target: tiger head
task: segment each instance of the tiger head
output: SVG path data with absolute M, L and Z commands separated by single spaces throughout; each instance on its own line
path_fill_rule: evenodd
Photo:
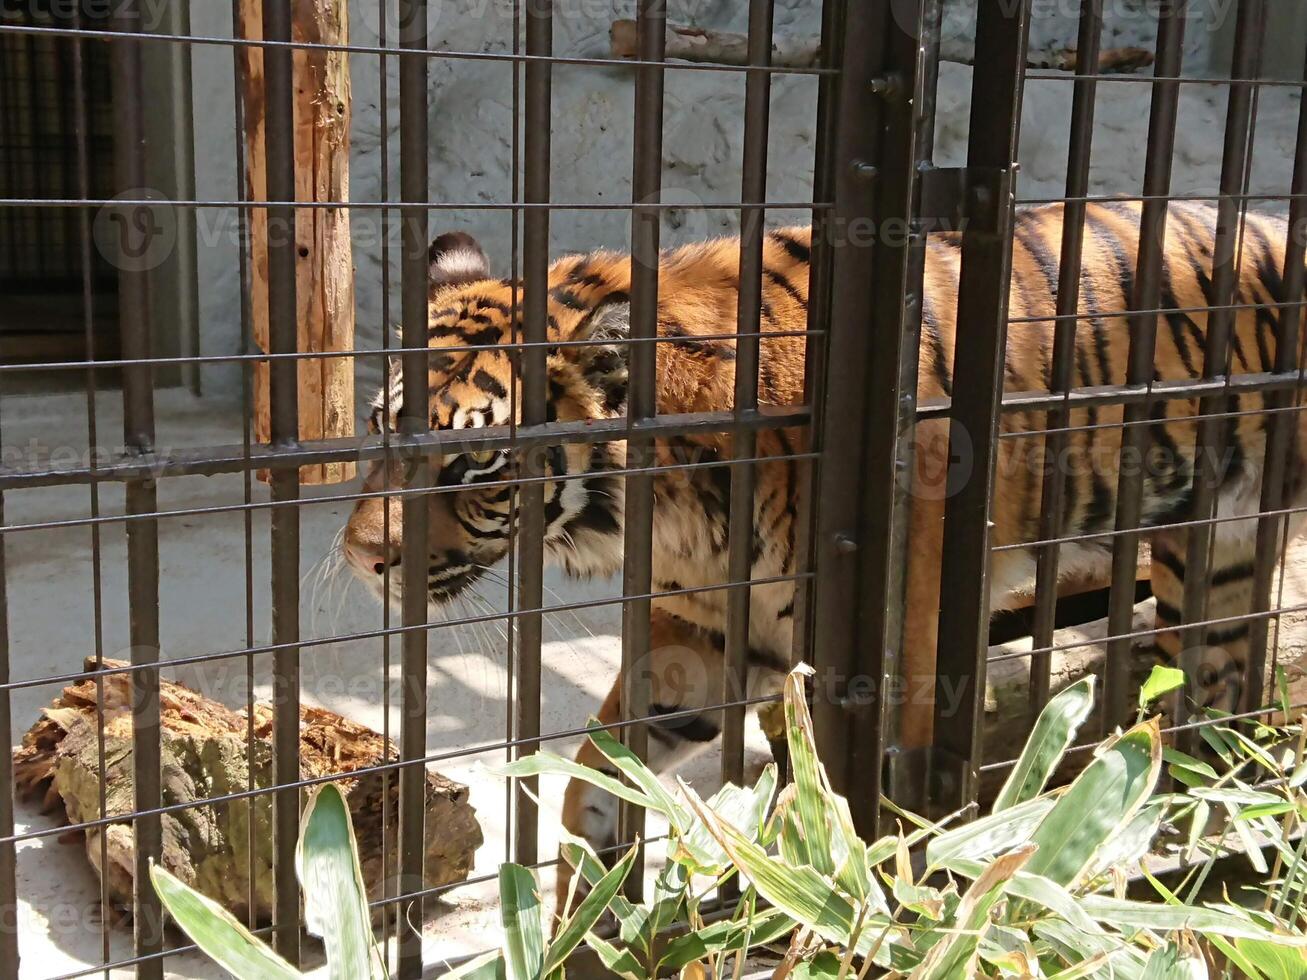
M 444 455 L 431 457 L 430 492 L 422 495 L 427 514 L 426 576 L 429 605 L 440 606 L 456 597 L 508 554 L 522 483 L 512 482 L 526 451 L 536 454 L 527 472 L 543 477 L 545 559 L 576 576 L 610 575 L 621 566 L 623 482 L 610 472 L 624 465 L 625 443 L 548 445 L 518 451 L 449 448 Z M 509 425 L 514 413 L 521 422 L 520 353 L 513 345 L 515 326 L 520 340 L 522 289 L 492 276 L 483 249 L 466 233 L 450 233 L 435 239 L 430 248 L 428 414 L 431 429 L 466 430 Z M 611 418 L 624 414 L 628 378 L 625 338 L 629 329 L 629 300 L 621 279 L 630 275 L 617 257 L 588 256 L 584 282 L 569 279 L 558 263 L 550 274 L 549 352 L 546 417 L 563 422 Z M 402 592 L 403 498 L 413 483 L 411 466 L 395 459 L 374 463 L 364 482 L 365 497 L 356 504 L 342 538 L 344 561 L 382 598 L 397 602 Z M 405 398 L 400 367 L 394 363 L 386 387 L 374 398 L 369 424 L 371 432 L 398 431 Z

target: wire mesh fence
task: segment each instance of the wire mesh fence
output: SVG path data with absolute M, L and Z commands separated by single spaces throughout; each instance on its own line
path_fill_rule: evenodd
M 749 761 L 747 713 L 776 702 L 779 678 L 799 660 L 814 664 L 813 712 L 830 775 L 866 833 L 883 820 L 882 797 L 935 814 L 973 807 L 1010 763 L 1010 747 L 1071 671 L 1102 673 L 1101 737 L 1129 718 L 1144 645 L 1185 668 L 1189 683 L 1167 724 L 1192 749 L 1207 707 L 1258 718 L 1281 662 L 1281 621 L 1307 608 L 1284 593 L 1300 497 L 1299 427 L 1307 113 L 1297 127 L 1292 185 L 1272 194 L 1251 183 L 1260 93 L 1305 85 L 1262 75 L 1269 0 L 1238 0 L 1229 77 L 1186 72 L 1188 4 L 1173 0 L 1132 11 L 1153 25 L 1150 74 L 1101 74 L 1106 2 L 1077 2 L 1074 71 L 1032 67 L 1030 0 L 976 4 L 965 165 L 936 163 L 941 50 L 953 41 L 941 0 L 812 3 L 810 55 L 779 44 L 774 0 L 750 0 L 744 51 L 669 61 L 667 3 L 639 1 L 634 58 L 555 53 L 567 4 L 517 0 L 480 11 L 502 36 L 482 49 L 446 45 L 442 33 L 469 12 L 421 0 L 367 3 L 367 37 L 321 31 L 346 5 L 233 0 L 229 32 L 165 29 L 157 4 L 125 0 L 112 4 L 6 3 L 0 23 L 0 79 L 16 79 L 22 50 L 51 51 L 68 78 L 51 162 L 63 179 L 6 181 L 0 219 L 6 285 L 31 257 L 15 229 L 59 229 L 62 269 L 76 271 L 84 345 L 57 357 L 16 352 L 0 365 L 1 722 L 9 740 L 0 772 L 0 974 L 83 976 L 128 968 L 157 977 L 193 948 L 167 928 L 147 870 L 167 855 L 181 813 L 243 813 L 246 915 L 291 963 L 308 962 L 293 852 L 305 793 L 326 780 L 378 781 L 378 922 L 399 977 L 442 968 L 423 936 L 440 900 L 494 878 L 482 870 L 432 884 L 429 767 L 510 760 L 584 735 L 585 711 L 557 723 L 549 634 L 562 619 L 609 611 L 621 649 L 599 723 L 666 772 L 709 743 L 719 745 L 721 779 L 741 782 Z M 98 868 L 111 866 L 111 828 L 130 829 L 126 864 L 99 879 L 98 961 L 61 973 L 26 951 L 19 852 L 79 833 Z M 233 133 L 224 181 L 186 198 L 156 192 L 155 51 L 203 52 L 228 75 L 234 116 L 193 122 Z M 160 324 L 159 252 L 170 250 L 180 213 L 232 222 L 240 340 L 184 353 Z M 30 708 L 67 685 L 90 684 L 97 798 L 57 824 L 18 811 L 13 757 Z M 554 86 L 574 71 L 631 76 L 629 178 L 613 200 L 558 200 L 560 132 L 587 125 L 559 114 Z M 669 77 L 716 76 L 742 90 L 738 190 L 717 201 L 672 194 L 665 144 Z M 549 785 L 479 786 L 478 811 L 499 810 L 493 853 L 539 869 L 555 865 L 556 819 L 606 851 L 659 835 L 637 808 L 568 793 L 561 815 Z M 509 97 L 499 144 L 507 180 L 475 199 L 438 199 L 432 171 L 461 136 L 433 107 L 433 86 L 475 69 L 507 72 Z M 179 796 L 164 751 L 171 676 L 240 710 L 246 780 Z M 305 773 L 304 719 L 322 671 L 362 683 L 352 704 L 378 720 L 381 757 L 340 771 Z M 1145 173 L 1138 194 L 1108 197 L 1091 178 L 1098 90 L 1108 82 L 1150 87 Z M 84 646 L 18 666 L 12 652 L 33 591 L 28 539 L 58 551 L 78 536 L 88 567 L 43 581 L 41 602 L 90 605 Z M 1063 196 L 1020 196 L 1023 100 L 1031 84 L 1072 86 Z M 1181 89 L 1207 85 L 1226 98 L 1218 193 L 1172 193 Z M 378 180 L 364 192 L 317 173 L 306 191 L 306 113 L 377 128 Z M 358 267 L 321 260 L 338 217 L 378 278 L 376 338 L 306 335 L 325 309 L 356 309 L 337 289 Z M 781 82 L 808 85 L 813 103 L 804 197 L 776 193 L 773 112 Z M 332 520 L 329 560 L 378 596 L 374 621 L 352 629 L 301 618 L 328 572 L 306 559 Z M 475 704 L 443 661 L 459 630 L 474 630 L 501 659 L 500 705 Z M 167 379 L 180 367 L 231 372 L 239 411 L 223 425 L 184 409 Z M 629 216 L 622 250 L 558 258 L 558 216 Z M 16 391 L 56 374 L 85 388 L 84 418 L 37 415 Z M 735 239 L 668 247 L 688 213 L 729 215 Z M 435 235 L 449 215 L 501 228 L 508 262 L 495 264 L 466 233 Z M 11 134 L 39 128 L 5 83 L 5 174 L 27 173 Z M 206 579 L 206 555 L 179 527 L 221 534 L 238 582 Z M 357 377 L 381 391 L 308 430 L 305 419 Z M 561 596 L 546 582 L 549 565 L 617 584 Z M 1077 600 L 1105 621 L 1096 635 L 1068 637 L 1060 628 Z M 996 642 L 994 613 L 1022 609 L 1024 646 Z M 344 69 L 375 74 L 375 102 L 351 102 Z M 177 644 L 212 603 L 226 630 Z M 106 88 L 112 101 L 112 165 L 105 164 L 98 108 Z M 131 950 L 114 939 L 123 878 L 130 896 Z M 118 323 L 110 375 L 99 325 L 109 303 Z M 1018 689 L 1019 710 L 989 708 L 999 682 Z M 1150 572 L 1153 619 L 1140 621 L 1141 569 Z M 502 582 L 502 601 L 491 603 L 469 586 Z M 303 100 L 308 78 L 341 98 Z M 129 798 L 106 785 L 129 774 Z

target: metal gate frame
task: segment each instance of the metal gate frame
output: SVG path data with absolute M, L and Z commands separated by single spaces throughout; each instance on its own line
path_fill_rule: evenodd
M 819 673 L 813 709 L 827 763 L 865 833 L 875 833 L 881 791 L 902 806 L 935 813 L 974 812 L 981 776 L 1012 764 L 983 756 L 983 709 L 989 653 L 989 511 L 1003 414 L 1046 412 L 1048 430 L 1034 433 L 1052 454 L 1064 446 L 1071 407 L 1125 405 L 1123 454 L 1143 452 L 1151 411 L 1168 400 L 1200 399 L 1198 449 L 1220 447 L 1234 394 L 1267 393 L 1268 443 L 1261 503 L 1257 523 L 1253 610 L 1238 621 L 1273 624 L 1287 611 L 1270 591 L 1287 546 L 1286 464 L 1305 381 L 1300 340 L 1307 181 L 1307 112 L 1300 112 L 1293 181 L 1288 196 L 1247 192 L 1258 93 L 1268 85 L 1305 86 L 1261 77 L 1265 0 L 1239 0 L 1230 78 L 1181 74 L 1187 0 L 1161 0 L 1154 74 L 1126 79 L 1152 88 L 1147 167 L 1139 197 L 1097 198 L 1090 193 L 1089 170 L 1098 70 L 1090 66 L 1069 74 L 1026 68 L 1031 0 L 979 3 L 974 74 L 967 165 L 943 170 L 931 162 L 941 6 L 934 0 L 872 3 L 866 20 L 850 21 L 841 95 L 833 223 L 870 216 L 875 228 L 897 220 L 910 230 L 906 247 L 845 247 L 836 252 L 822 438 L 842 451 L 822 454 L 817 506 L 817 580 L 814 657 Z M 1006 328 L 1050 319 L 1008 317 L 1013 209 L 1021 203 L 1016 188 L 1023 88 L 1029 78 L 1057 79 L 1074 85 L 1058 291 L 1049 392 L 1004 393 Z M 946 506 L 940 575 L 949 610 L 940 613 L 933 737 L 926 746 L 905 747 L 898 731 L 903 715 L 885 696 L 899 675 L 904 643 L 903 616 L 913 428 L 940 417 L 951 420 L 950 455 L 958 432 L 965 434 L 972 466 Z M 1129 714 L 1133 642 L 1161 631 L 1132 629 L 1140 538 L 1143 473 L 1123 467 L 1113 531 L 1083 536 L 1058 534 L 1066 479 L 1055 465 L 1045 472 L 1039 540 L 1001 547 L 1031 550 L 1038 557 L 1030 696 L 1031 718 L 1048 701 L 1060 546 L 1090 538 L 1111 539 L 1112 560 L 1102 736 Z M 1132 337 L 1126 385 L 1077 390 L 1073 368 L 1076 325 L 1090 316 L 1078 304 L 1087 204 L 1099 200 L 1141 200 L 1140 250 L 1129 316 Z M 1274 371 L 1235 378 L 1229 362 L 1239 250 L 1246 211 L 1253 200 L 1290 203 L 1283 294 L 1267 304 L 1277 336 Z M 940 404 L 916 404 L 924 244 L 937 221 L 965 219 L 952 399 Z M 1218 206 L 1212 297 L 1200 310 L 1167 310 L 1160 290 L 1167 212 L 1174 201 L 1211 201 Z M 1221 87 L 1229 92 L 1219 193 L 1177 196 L 1171 186 L 1179 91 L 1190 84 Z M 1214 466 L 1194 473 L 1192 518 L 1170 526 L 1189 536 L 1183 624 L 1187 694 L 1195 689 L 1198 654 L 1209 628 L 1206 575 L 1217 525 Z M 1154 381 L 1154 340 L 1160 316 L 1207 313 L 1210 345 L 1202 377 L 1191 383 Z M 1274 651 L 1261 628 L 1254 630 L 1239 719 L 1266 713 L 1263 674 Z M 1104 0 L 1081 0 L 1078 37 L 1081 65 L 1097 65 L 1104 24 Z M 1190 750 L 1208 719 L 1169 729 Z M 959 710 L 944 718 L 945 691 L 966 691 Z
M 728 592 L 725 687 L 712 710 L 723 714 L 722 775 L 737 780 L 743 768 L 743 710 L 763 699 L 744 697 L 751 587 L 786 580 L 796 585 L 795 656 L 815 663 L 814 714 L 823 755 L 860 828 L 874 833 L 884 793 L 911 808 L 957 810 L 973 804 L 983 771 L 981 724 L 987 665 L 989 510 L 1003 412 L 1048 411 L 1053 446 L 1070 405 L 1123 404 L 1136 421 L 1159 399 L 1201 396 L 1218 415 L 1232 384 L 1216 359 L 1202 381 L 1154 390 L 1150 373 L 1165 215 L 1180 78 L 1184 0 L 1163 0 L 1154 89 L 1129 385 L 1107 392 L 1074 391 L 1069 363 L 1074 338 L 1096 75 L 1072 74 L 1075 91 L 1052 391 L 1004 398 L 1002 386 L 1019 124 L 1032 0 L 980 3 L 968 165 L 948 170 L 932 164 L 941 0 L 825 0 L 822 23 L 824 62 L 812 70 L 771 66 L 772 0 L 750 0 L 748 65 L 667 64 L 664 55 L 665 0 L 639 0 L 632 203 L 554 202 L 550 195 L 550 82 L 554 64 L 611 66 L 610 60 L 554 56 L 551 0 L 529 0 L 518 9 L 523 42 L 510 52 L 435 51 L 426 29 L 428 0 L 397 0 L 399 37 L 377 43 L 326 46 L 399 66 L 400 193 L 390 198 L 389 158 L 383 158 L 383 200 L 316 204 L 374 211 L 401 226 L 400 347 L 322 355 L 296 351 L 295 243 L 284 238 L 269 245 L 271 350 L 254 349 L 245 299 L 246 349 L 240 354 L 159 358 L 149 336 L 149 275 L 122 270 L 124 452 L 84 464 L 40 461 L 0 465 L 0 519 L 5 490 L 81 484 L 91 490 L 88 518 L 0 528 L 0 539 L 37 528 L 127 526 L 131 666 L 14 678 L 10 667 L 4 561 L 0 564 L 0 726 L 8 733 L 12 690 L 129 674 L 133 691 L 136 859 L 135 956 L 74 975 L 132 966 L 141 977 L 161 977 L 166 956 L 161 911 L 145 872 L 161 849 L 161 816 L 182 807 L 271 795 L 276 829 L 274 943 L 294 963 L 301 938 L 292 852 L 302 798 L 298 730 L 300 658 L 328 643 L 377 640 L 386 663 L 397 637 L 404 665 L 398 757 L 374 768 L 400 784 L 396 891 L 379 902 L 398 937 L 398 977 L 423 975 L 421 931 L 408 927 L 435 892 L 422 879 L 425 745 L 428 632 L 480 618 L 427 622 L 424 534 L 404 535 L 402 622 L 362 633 L 305 639 L 300 622 L 300 466 L 342 460 L 402 459 L 411 464 L 412 483 L 332 499 L 401 498 L 406 528 L 421 531 L 433 485 L 430 458 L 447 450 L 515 450 L 516 515 L 509 625 L 510 705 L 503 741 L 467 748 L 519 756 L 580 731 L 541 731 L 541 627 L 546 614 L 602 603 L 544 603 L 542 447 L 628 441 L 625 557 L 622 596 L 624 666 L 631 667 L 649 646 L 654 472 L 653 440 L 701 432 L 734 434 L 733 457 L 672 467 L 729 467 L 729 581 L 711 587 Z M 660 215 L 673 205 L 660 201 L 664 74 L 669 70 L 743 73 L 746 80 L 744 175 L 739 199 L 704 206 L 739 213 L 742 233 L 734 409 L 693 415 L 659 414 L 654 376 Z M 514 344 L 523 365 L 520 420 L 502 429 L 431 431 L 424 407 L 427 390 L 427 249 L 430 212 L 481 207 L 514 215 L 513 282 L 524 279 L 524 316 Z M 159 520 L 189 512 L 159 510 L 157 484 L 175 476 L 243 473 L 247 537 L 253 511 L 270 511 L 272 641 L 237 649 L 166 661 L 159 651 Z M 627 417 L 586 424 L 550 422 L 546 408 L 548 240 L 552 211 L 595 208 L 629 211 L 633 217 L 629 411 Z M 260 656 L 272 662 L 274 788 L 164 806 L 160 785 L 159 674 L 164 668 Z M 936 685 L 967 692 L 960 717 L 935 717 L 933 744 L 906 748 L 886 692 L 901 668 L 913 426 L 944 416 L 968 436 L 976 466 L 946 508 L 942 576 L 953 602 L 941 623 Z M 53 27 L 39 32 L 111 46 L 117 104 L 116 186 L 143 186 L 141 54 L 151 44 L 264 50 L 268 113 L 268 202 L 173 200 L 175 210 L 264 207 L 285 225 L 294 223 L 291 0 L 265 0 L 264 40 L 143 32 L 140 0 L 122 0 L 111 31 Z M 489 205 L 428 200 L 427 66 L 435 58 L 505 62 L 514 72 L 513 200 Z M 763 224 L 768 209 L 798 207 L 815 215 L 808 326 L 807 404 L 761 411 L 758 400 Z M 164 452 L 155 446 L 157 371 L 234 361 L 248 374 L 257 360 L 271 364 L 273 441 L 243 444 Z M 383 357 L 399 355 L 408 405 L 398 430 L 365 440 L 298 441 L 296 362 L 309 356 Z M 799 568 L 773 580 L 751 579 L 751 508 L 757 433 L 789 427 L 811 430 L 809 450 L 791 454 L 805 486 Z M 956 376 L 951 404 L 917 405 L 917 365 L 927 236 L 965 217 Z M 819 88 L 813 200 L 799 203 L 766 200 L 769 79 L 780 71 L 816 76 Z M 1251 42 L 1265 0 L 1242 0 L 1220 201 L 1227 222 L 1248 200 L 1242 184 L 1255 104 L 1258 45 Z M 1116 531 L 1108 705 L 1119 705 L 1126 687 L 1142 478 L 1122 479 Z M 1286 446 L 1303 383 L 1298 341 L 1300 301 L 1281 305 L 1276 372 L 1239 381 L 1239 390 L 1274 392 L 1272 448 Z M 1047 700 L 1057 570 L 1059 481 L 1050 475 L 1043 488 L 1052 511 L 1039 546 L 1039 572 L 1032 707 Z M 1285 524 L 1283 451 L 1269 465 L 1259 530 L 1257 622 L 1280 616 L 1268 595 Z M 0 757 L 0 912 L 16 910 L 16 844 L 69 829 L 15 833 L 11 754 Z M 527 781 L 511 794 L 511 857 L 538 867 L 537 810 Z M 612 726 L 637 753 L 647 746 L 648 685 L 629 669 L 622 720 Z M 93 207 L 159 207 L 159 201 L 92 200 L 85 190 L 77 199 L 34 203 L 77 210 L 84 251 Z M 1307 111 L 1300 120 L 1291 220 L 1307 220 Z M 1104 0 L 1081 0 L 1080 51 L 1098 51 Z M 1201 484 L 1192 555 L 1201 563 L 1216 518 Z M 868 221 L 873 229 L 902 221 L 908 244 L 860 242 L 851 229 Z M 0 978 L 18 975 L 17 931 L 0 928 Z M 1304 242 L 1291 240 L 1287 291 L 1302 295 Z M 126 515 L 100 514 L 98 488 L 125 486 Z M 1185 596 L 1187 629 L 1201 637 L 1204 599 L 1196 585 Z M 22 370 L 84 370 L 93 397 L 97 363 L 27 365 Z M 274 472 L 271 500 L 253 500 L 251 473 Z M 619 836 L 632 840 L 644 815 L 624 807 Z M 73 829 L 92 829 L 121 819 L 104 814 Z M 34 206 L 31 200 L 0 200 L 0 208 Z

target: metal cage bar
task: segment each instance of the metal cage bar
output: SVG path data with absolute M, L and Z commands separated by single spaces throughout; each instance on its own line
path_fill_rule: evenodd
M 652 473 L 625 477 L 622 590 L 621 717 L 625 721 L 649 716 L 651 695 L 646 658 L 650 655 L 652 602 L 646 596 L 653 591 L 652 573 L 654 477 Z M 627 468 L 648 468 L 657 464 L 653 440 L 635 436 L 635 422 L 657 417 L 656 345 L 651 341 L 657 336 L 661 215 L 655 210 L 632 211 L 630 338 L 636 342 L 629 347 L 627 412 Z M 666 7 L 664 0 L 642 0 L 637 9 L 637 34 L 641 60 L 650 63 L 637 70 L 635 82 L 634 156 L 631 194 L 633 203 L 657 202 L 661 199 L 665 76 L 659 63 L 665 61 Z M 623 802 L 619 809 L 618 840 L 627 843 L 645 838 L 645 815 L 642 809 Z M 642 724 L 623 729 L 623 742 L 641 759 L 648 757 L 648 728 Z M 630 875 L 625 889 L 629 898 L 639 901 L 643 894 L 643 874 Z
M 141 12 L 138 0 L 127 0 L 116 9 L 112 24 L 121 35 L 111 54 L 115 125 L 114 166 L 116 185 L 127 188 L 144 186 L 144 177 L 141 60 L 140 45 L 126 36 L 140 32 Z M 135 665 L 154 665 L 159 660 L 158 522 L 145 520 L 131 525 L 127 554 L 130 619 L 131 662 Z M 157 669 L 135 671 L 132 683 L 134 808 L 146 812 L 161 803 L 159 683 Z M 162 854 L 162 828 L 159 816 L 140 816 L 134 822 L 134 932 L 136 956 L 149 956 L 164 948 L 162 905 L 149 882 L 149 864 Z M 152 343 L 149 332 L 149 284 L 145 272 L 123 268 L 118 276 L 123 355 L 135 358 L 150 357 Z M 152 370 L 147 366 L 127 369 L 123 375 L 124 442 L 131 452 L 151 452 L 155 436 Z M 157 510 L 156 486 L 147 479 L 126 483 L 126 509 L 130 514 Z M 142 978 L 163 978 L 162 961 L 151 961 L 137 972 Z
M 552 61 L 529 60 L 525 69 L 523 189 L 525 205 L 545 205 L 525 212 L 523 227 L 524 293 L 521 300 L 524 340 L 534 345 L 522 354 L 519 442 L 522 427 L 547 424 L 547 374 L 546 351 L 540 344 L 548 340 Z M 546 527 L 543 483 L 534 483 L 519 490 L 516 535 L 517 601 L 529 610 L 543 605 L 544 534 Z M 530 612 L 517 620 L 515 738 L 522 741 L 540 735 L 542 616 Z M 538 857 L 538 816 L 534 778 L 518 782 L 515 804 L 514 859 L 521 864 L 534 863 Z M 526 53 L 541 60 L 553 54 L 553 0 L 527 0 L 524 13 Z M 519 459 L 519 474 L 530 478 L 545 475 L 541 454 L 526 452 Z M 531 752 L 529 744 L 520 754 Z
M 1258 509 L 1264 513 L 1258 522 L 1253 589 L 1253 613 L 1270 612 L 1271 591 L 1277 564 L 1283 580 L 1283 564 L 1288 545 L 1288 520 L 1276 514 L 1284 505 L 1287 462 L 1296 442 L 1294 431 L 1296 410 L 1301 408 L 1304 385 L 1304 365 L 1300 355 L 1302 314 L 1300 306 L 1283 306 L 1277 319 L 1275 365 L 1276 373 L 1298 371 L 1299 382 L 1294 388 L 1271 393 L 1268 398 L 1269 415 L 1263 487 Z M 1307 259 L 1307 241 L 1292 230 L 1307 227 L 1307 197 L 1299 196 L 1307 192 L 1307 104 L 1300 105 L 1291 191 L 1294 196 L 1288 219 L 1281 297 L 1302 296 L 1307 280 L 1304 264 Z M 1267 630 L 1252 630 L 1242 711 L 1262 705 L 1267 664 Z M 1282 606 L 1282 593 L 1275 605 Z
M 733 586 L 727 594 L 722 701 L 740 698 L 747 689 L 752 592 L 747 583 L 752 576 L 755 526 L 756 463 L 731 467 L 728 525 L 728 580 Z M 742 208 L 737 315 L 738 338 L 735 345 L 734 412 L 737 418 L 757 411 L 759 394 L 760 331 L 762 318 L 764 261 L 763 256 L 765 209 L 761 207 Z M 755 71 L 746 76 L 743 164 L 741 200 L 761 203 L 766 197 L 766 170 L 770 113 L 770 76 L 764 71 Z M 748 57 L 750 64 L 762 69 L 770 65 L 774 14 L 774 0 L 749 0 Z M 728 710 L 723 717 L 721 768 L 722 780 L 740 785 L 744 780 L 744 710 Z M 732 457 L 750 459 L 756 455 L 757 430 L 739 429 L 732 437 Z
M 1075 353 L 1086 216 L 1086 203 L 1070 202 L 1064 205 L 1062 245 L 1057 288 L 1056 323 L 1054 329 L 1050 389 L 1069 392 L 1073 385 Z M 1041 495 L 1040 538 L 1061 536 L 1069 475 L 1060 467 L 1068 442 L 1070 413 L 1065 402 L 1062 408 L 1050 411 L 1044 449 L 1045 473 Z M 1093 77 L 1076 82 L 1073 95 L 1066 187 L 1067 198 L 1080 197 L 1088 193 L 1097 82 Z M 1050 646 L 1055 626 L 1060 551 L 1057 545 L 1041 548 L 1037 557 L 1035 618 L 1032 627 L 1034 647 Z M 1076 51 L 1085 65 L 1097 65 L 1103 30 L 1103 0 L 1082 0 Z M 1031 661 L 1031 713 L 1040 711 L 1050 695 L 1051 657 L 1041 654 Z
M 1149 311 L 1160 306 L 1161 276 L 1177 118 L 1179 89 L 1178 83 L 1159 80 L 1154 88 L 1149 120 L 1148 149 L 1143 191 L 1148 198 L 1144 203 L 1140 221 L 1138 254 L 1130 310 Z M 1126 633 L 1133 616 L 1135 578 L 1137 570 L 1143 470 L 1123 467 L 1118 483 L 1115 528 L 1123 533 L 1114 541 L 1109 612 L 1109 634 Z M 1160 5 L 1155 74 L 1160 80 L 1178 75 L 1182 63 L 1186 7 L 1184 0 L 1166 0 Z M 1130 342 L 1126 383 L 1148 389 L 1153 384 L 1157 314 L 1134 312 L 1130 318 Z M 1104 734 L 1128 711 L 1129 644 L 1109 643 L 1104 680 L 1102 717 Z M 1123 432 L 1119 459 L 1140 458 L 1147 440 L 1142 425 L 1128 424 Z M 1131 424 L 1149 418 L 1151 406 L 1148 399 L 1125 406 L 1124 421 Z
M 937 805 L 950 812 L 975 801 L 980 758 L 989 615 L 989 512 L 997 455 L 999 410 L 1004 373 L 1008 292 L 1011 277 L 1013 201 L 1011 182 L 1016 166 L 1030 14 L 1029 0 L 1004 9 L 989 3 L 978 8 L 977 47 L 988 55 L 974 70 L 968 167 L 995 174 L 996 184 L 973 184 L 973 203 L 982 214 L 992 209 L 995 224 L 988 228 L 973 220 L 963 233 L 957 322 L 969 325 L 956 336 L 949 458 L 959 429 L 969 437 L 972 465 L 968 479 L 946 502 L 941 561 L 941 590 L 950 596 L 949 609 L 939 617 L 930 796 Z M 947 683 L 963 693 L 955 716 L 946 716 Z
M 1217 459 L 1228 443 L 1228 424 L 1217 416 L 1229 406 L 1228 385 L 1231 372 L 1233 313 L 1222 308 L 1235 300 L 1242 260 L 1247 201 L 1235 201 L 1226 196 L 1246 191 L 1255 118 L 1255 90 L 1243 81 L 1259 74 L 1264 18 L 1263 0 L 1240 0 L 1236 15 L 1236 33 L 1222 159 L 1217 219 L 1213 245 L 1214 255 L 1210 297 L 1216 309 L 1208 314 L 1203 376 L 1223 375 L 1228 387 L 1200 400 L 1193 480 L 1192 512 L 1198 521 L 1215 515 L 1221 474 Z M 1216 543 L 1213 524 L 1198 524 L 1189 531 L 1183 592 L 1181 665 L 1187 681 L 1182 696 L 1196 704 L 1207 629 L 1197 624 L 1206 618 L 1211 581 L 1212 551 Z M 1191 752 L 1196 746 L 1197 735 L 1191 732 L 1182 741 Z
M 836 790 L 848 795 L 853 818 L 863 833 L 874 833 L 879 818 L 882 756 L 885 747 L 879 685 L 895 669 L 901 627 L 892 593 L 895 569 L 903 564 L 903 537 L 893 534 L 903 500 L 894 472 L 901 428 L 910 422 L 916 376 L 904 377 L 915 365 L 914 325 L 902 307 L 908 284 L 906 251 L 887 248 L 882 240 L 871 247 L 831 241 L 831 301 L 821 429 L 823 441 L 841 450 L 823 457 L 815 507 L 815 576 L 822 584 L 814 596 L 812 657 L 815 670 L 813 712 L 819 746 Z M 924 0 L 907 8 L 883 2 L 844 4 L 842 23 L 833 26 L 841 56 L 833 151 L 829 163 L 836 204 L 831 223 L 838 230 L 857 218 L 908 220 L 912 214 L 921 134 L 908 93 L 923 95 L 924 67 L 918 51 L 923 37 Z M 875 686 L 873 698 L 851 696 L 868 680 Z M 848 285 L 871 283 L 871 290 Z
M 270 534 L 273 642 L 279 647 L 273 661 L 273 783 L 284 787 L 273 796 L 274 869 L 274 948 L 293 965 L 300 962 L 300 894 L 294 862 L 294 843 L 299 835 L 300 793 L 294 786 L 300 780 L 300 718 L 299 611 L 300 551 L 299 470 L 293 467 L 276 467 L 271 474 L 272 513 Z M 270 48 L 264 54 L 267 123 L 265 152 L 268 196 L 291 202 L 295 197 L 294 99 L 295 83 L 291 48 Z M 268 228 L 281 230 L 268 240 L 268 348 L 278 353 L 298 350 L 296 227 L 297 211 L 293 206 L 279 206 L 268 210 Z M 292 361 L 269 365 L 270 437 L 274 449 L 296 446 L 299 438 L 298 365 Z M 289 41 L 292 36 L 292 8 L 290 0 L 264 0 L 262 33 L 268 38 Z
M 428 504 L 422 495 L 404 497 L 401 508 L 402 532 L 401 554 L 403 619 L 400 760 L 410 763 L 425 756 L 428 704 L 427 675 L 427 632 L 422 627 L 428 622 Z M 398 409 L 402 434 L 422 435 L 429 430 L 428 357 L 419 351 L 428 340 L 428 219 L 426 210 L 411 209 L 401 214 L 401 343 L 411 351 L 401 356 L 403 394 Z M 399 57 L 400 131 L 400 199 L 407 203 L 425 203 L 430 196 L 428 181 L 428 60 L 420 55 L 428 45 L 428 0 L 400 0 L 399 41 L 406 54 Z M 398 892 L 420 891 L 424 886 L 426 778 L 423 766 L 410 764 L 399 769 Z M 424 966 L 422 947 L 423 903 L 421 899 L 397 906 L 398 976 L 406 980 L 422 976 Z M 431 459 L 414 455 L 405 459 L 408 486 L 426 487 L 431 483 Z

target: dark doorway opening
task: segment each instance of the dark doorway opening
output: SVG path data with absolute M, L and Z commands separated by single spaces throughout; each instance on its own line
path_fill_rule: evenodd
M 0 33 L 0 197 L 16 203 L 0 207 L 0 364 L 118 359 L 117 273 L 83 231 L 83 208 L 47 205 L 38 202 L 110 198 L 113 194 L 113 141 L 111 84 L 107 44 L 59 36 Z M 42 28 L 104 27 L 104 12 L 83 1 L 81 14 L 68 3 L 51 5 L 50 0 L 0 0 L 0 23 Z M 85 107 L 85 175 L 80 174 L 78 87 Z M 82 302 L 88 271 L 92 302 L 89 319 Z M 80 84 L 75 62 L 79 42 L 82 62 Z

